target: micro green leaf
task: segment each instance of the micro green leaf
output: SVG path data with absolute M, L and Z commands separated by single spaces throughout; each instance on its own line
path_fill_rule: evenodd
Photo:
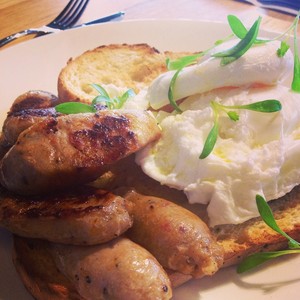
M 300 247 L 300 243 L 299 243 L 293 239 L 283 231 L 280 229 L 275 220 L 271 209 L 265 199 L 260 195 L 256 195 L 256 202 L 258 210 L 264 222 L 271 228 L 278 233 L 285 237 L 289 242 L 289 247 L 293 249 L 299 249 Z
M 122 107 L 128 98 L 135 95 L 134 91 L 130 89 L 125 92 L 124 94 L 119 97 L 114 97 L 116 98 L 111 99 L 105 89 L 101 86 L 97 84 L 90 84 L 100 93 L 92 101 L 90 105 L 85 103 L 77 102 L 68 102 L 62 103 L 56 106 L 55 107 L 56 111 L 62 113 L 66 114 L 89 113 L 93 113 L 97 112 L 97 104 L 104 104 L 110 109 L 118 109 Z
M 66 103 L 62 103 L 55 106 L 55 110 L 58 112 L 65 114 L 69 114 L 86 113 L 92 113 L 96 112 L 96 109 L 92 106 L 84 103 L 78 102 L 64 102 Z
M 124 94 L 117 98 L 119 99 L 118 103 L 115 108 L 119 109 L 120 108 L 121 108 L 128 99 L 128 98 L 133 97 L 135 96 L 135 92 L 131 89 L 127 90 Z
M 229 25 L 234 34 L 239 38 L 242 39 L 246 36 L 247 32 L 248 32 L 246 28 L 240 20 L 239 18 L 233 15 L 228 15 L 227 18 Z
M 100 95 L 101 95 L 109 99 L 110 98 L 106 90 L 101 86 L 97 84 L 93 84 L 95 83 L 91 84 L 91 86 L 97 90 L 99 94 Z
M 212 152 L 217 140 L 218 135 L 219 131 L 219 126 L 218 122 L 215 122 L 209 133 L 205 142 L 204 145 L 203 149 L 199 157 L 200 159 L 204 159 L 205 158 Z
M 244 25 L 239 18 L 233 15 L 229 15 L 227 18 L 232 31 L 238 38 L 243 39 L 246 35 L 248 31 Z M 253 42 L 256 44 L 261 44 L 269 42 L 273 40 L 274 39 L 265 40 L 257 39 Z
M 179 74 L 180 73 L 182 69 L 180 69 L 176 71 L 172 78 L 169 86 L 168 95 L 169 101 L 170 103 L 177 112 L 181 113 L 182 111 L 179 107 L 174 99 L 174 93 L 175 83 Z
M 119 97 L 111 98 L 110 97 L 106 90 L 101 86 L 97 84 L 92 84 L 92 85 L 99 93 L 99 95 L 94 98 L 91 105 L 95 105 L 103 103 L 110 109 L 120 109 L 124 104 L 127 100 L 130 97 L 135 95 L 134 91 L 131 89 L 127 90 L 124 94 Z
M 273 99 L 268 99 L 270 100 L 265 100 L 252 103 L 243 105 L 223 105 L 215 101 L 210 102 L 214 112 L 214 125 L 209 134 L 206 141 L 205 141 L 203 150 L 199 157 L 201 159 L 206 158 L 212 151 L 215 145 L 218 134 L 219 126 L 218 121 L 219 115 L 219 111 L 224 111 L 231 120 L 235 121 L 239 121 L 239 114 L 231 109 L 244 109 L 261 112 L 267 113 L 276 112 L 282 109 L 281 103 L 277 100 Z
M 257 253 L 250 255 L 246 258 L 238 265 L 237 270 L 238 273 L 242 273 L 250 270 L 266 262 L 271 259 L 290 254 L 295 254 L 300 253 L 300 250 L 281 250 L 283 251 L 265 252 Z
M 237 112 L 233 111 L 228 111 L 227 114 L 230 119 L 234 121 L 238 121 L 239 120 L 239 116 Z
M 214 57 L 220 57 L 221 59 L 221 65 L 225 65 L 230 63 L 236 60 L 249 50 L 249 49 L 254 43 L 257 37 L 260 23 L 261 21 L 261 17 L 259 17 L 254 23 L 243 39 L 239 40 L 241 41 L 231 48 L 224 51 L 218 52 L 212 55 Z
M 292 84 L 291 86 L 293 91 L 298 92 L 300 92 L 300 62 L 298 54 L 298 47 L 297 34 L 297 30 L 299 19 L 299 12 L 295 20 L 294 31 L 294 71 Z
M 288 240 L 288 244 L 289 248 L 288 250 L 268 252 L 256 253 L 251 255 L 246 258 L 238 265 L 237 270 L 238 273 L 242 273 L 248 271 L 265 262 L 269 260 L 283 255 L 294 254 L 300 253 L 300 243 L 299 243 L 293 239 L 283 231 L 279 227 L 277 224 L 270 207 L 264 198 L 260 195 L 256 195 L 256 202 L 258 210 L 264 222 L 272 229 L 283 236 Z
M 265 100 L 256 102 L 249 104 L 237 106 L 234 106 L 234 108 L 246 109 L 249 110 L 267 113 L 270 113 L 280 111 L 282 108 L 280 101 L 273 99 L 268 99 L 270 100 Z
M 277 49 L 277 53 L 278 57 L 283 57 L 289 49 L 290 47 L 285 41 L 281 41 L 281 43 L 280 48 Z
M 166 59 L 166 63 L 168 70 L 176 70 L 181 69 L 196 62 L 198 58 L 204 55 L 203 53 L 199 53 L 199 54 L 184 56 L 182 57 L 172 61 L 168 58 Z
M 213 109 L 214 122 L 213 126 L 210 131 L 204 143 L 204 145 L 201 153 L 199 157 L 199 159 L 203 159 L 207 157 L 212 152 L 217 140 L 219 133 L 219 103 L 212 101 L 211 103 L 212 111 Z

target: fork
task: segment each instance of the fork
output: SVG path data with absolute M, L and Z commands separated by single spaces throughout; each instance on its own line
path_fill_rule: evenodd
M 0 40 L 0 47 L 1 47 L 21 37 L 33 34 L 36 34 L 36 36 L 40 36 L 66 29 L 71 28 L 79 19 L 85 10 L 89 0 L 70 0 L 66 6 L 58 16 L 48 24 L 38 28 L 33 28 L 24 30 L 11 35 Z

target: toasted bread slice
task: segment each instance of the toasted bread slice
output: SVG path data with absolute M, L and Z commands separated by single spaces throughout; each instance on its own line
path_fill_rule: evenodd
M 89 102 L 94 98 L 97 92 L 90 84 L 98 84 L 105 85 L 112 84 L 120 88 L 130 88 L 138 92 L 149 85 L 151 81 L 161 73 L 166 71 L 165 56 L 156 49 L 145 44 L 137 44 L 133 45 L 121 44 L 113 44 L 111 45 L 101 46 L 95 49 L 86 52 L 76 58 L 69 60 L 67 64 L 62 70 L 59 75 L 58 82 L 58 97 L 63 101 L 78 101 Z
M 249 220 L 241 224 L 235 225 L 221 225 L 213 228 L 213 232 L 216 237 L 218 242 L 222 245 L 225 250 L 225 266 L 237 264 L 247 256 L 253 253 L 278 250 L 287 248 L 287 240 L 282 236 L 267 226 L 261 218 L 257 217 Z M 276 222 L 281 229 L 296 240 L 300 241 L 300 187 L 296 186 L 290 193 L 279 199 L 274 200 L 269 203 L 274 215 Z
M 168 51 L 164 52 L 160 52 L 156 49 L 146 44 L 113 44 L 109 45 L 104 45 L 92 50 L 87 51 L 75 58 L 70 58 L 66 65 L 61 71 L 58 78 L 58 97 L 62 102 L 73 101 L 78 101 L 90 103 L 97 94 L 97 91 L 90 84 L 108 85 L 112 84 L 119 88 L 133 89 L 137 93 L 141 90 L 147 88 L 152 81 L 160 74 L 167 71 L 166 60 L 168 57 L 172 60 L 192 53 L 188 52 L 174 52 Z

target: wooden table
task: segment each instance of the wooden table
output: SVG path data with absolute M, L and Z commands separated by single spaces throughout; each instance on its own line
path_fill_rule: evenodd
M 90 0 L 88 7 L 81 18 L 80 22 L 86 22 L 112 13 L 121 10 L 125 11 L 125 15 L 122 20 L 158 18 L 156 19 L 178 19 L 180 18 L 198 20 L 196 19 L 209 20 L 226 21 L 227 14 L 234 14 L 240 17 L 243 21 L 251 23 L 259 15 L 263 16 L 262 28 L 268 30 L 281 32 L 290 25 L 294 18 L 293 16 L 261 8 L 248 4 L 232 0 L 113 0 Z M 68 0 L 0 0 L 0 39 L 15 32 L 32 27 L 38 27 L 47 23 L 54 19 L 68 2 Z

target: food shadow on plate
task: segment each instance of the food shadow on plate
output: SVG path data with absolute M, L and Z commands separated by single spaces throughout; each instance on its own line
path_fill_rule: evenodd
M 12 236 L 7 230 L 0 228 L 0 241 L 1 239 L 0 248 L 0 260 L 1 264 L 0 281 L 0 299 L 3 300 L 31 300 L 33 299 L 28 293 L 19 279 L 19 277 L 13 265 L 12 260 Z
M 292 264 L 295 269 L 299 268 L 299 260 L 298 256 L 290 255 L 292 256 L 283 257 L 267 262 L 251 271 L 244 274 L 238 274 L 235 266 L 228 267 L 219 271 L 211 277 L 206 277 L 188 282 L 176 289 L 172 300 L 179 300 L 183 299 L 196 300 L 206 299 L 204 300 L 216 299 L 222 295 L 222 300 L 227 300 L 232 299 L 232 295 L 236 292 L 238 296 L 242 292 L 248 292 L 243 296 L 243 300 L 252 299 L 257 296 L 260 300 L 263 297 L 276 297 L 273 299 L 281 299 L 276 296 L 283 293 L 288 289 L 293 294 L 298 292 L 298 288 L 290 288 L 300 284 L 300 276 L 299 272 L 291 270 L 291 275 L 288 274 Z
M 259 290 L 264 295 L 271 294 L 276 292 L 280 289 L 295 284 L 300 284 L 300 274 L 295 273 L 287 271 L 287 264 L 290 269 L 292 265 L 297 266 L 296 258 L 294 254 L 289 256 L 281 257 L 269 261 L 244 274 L 238 274 L 232 278 L 235 285 L 242 289 L 249 290 Z M 296 276 L 290 274 L 297 274 Z

